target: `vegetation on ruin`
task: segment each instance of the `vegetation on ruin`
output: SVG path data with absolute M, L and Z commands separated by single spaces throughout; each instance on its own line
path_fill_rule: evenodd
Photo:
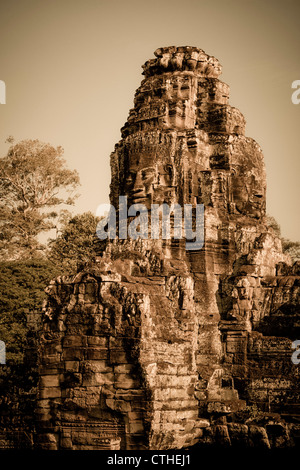
M 0 242 L 0 259 L 5 260 L 29 259 L 41 255 L 46 246 L 37 238 L 43 233 L 55 227 L 59 213 L 56 209 L 62 205 L 73 205 L 77 196 L 75 191 L 79 184 L 79 176 L 76 170 L 69 170 L 64 159 L 62 147 L 56 147 L 38 140 L 24 140 L 15 144 L 12 137 L 6 141 L 11 144 L 6 156 L 0 159 L 0 227 L 1 231 Z

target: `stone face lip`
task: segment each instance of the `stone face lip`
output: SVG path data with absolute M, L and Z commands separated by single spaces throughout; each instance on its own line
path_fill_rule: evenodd
M 281 242 L 266 222 L 266 177 L 262 151 L 254 140 L 245 136 L 245 120 L 241 112 L 229 105 L 229 86 L 217 79 L 222 70 L 218 60 L 197 47 L 172 47 L 157 48 L 154 58 L 144 64 L 144 78 L 134 97 L 134 105 L 122 130 L 122 137 L 111 155 L 110 202 L 118 210 L 120 196 L 127 196 L 128 205 L 143 204 L 149 210 L 152 204 L 204 205 L 204 248 L 187 250 L 184 239 L 118 238 L 104 242 L 98 257 L 73 276 L 58 278 L 50 284 L 44 310 L 39 355 L 40 373 L 36 446 L 46 449 L 178 449 L 194 445 L 201 446 L 215 445 L 277 447 L 294 444 L 299 427 L 293 417 L 299 413 L 297 366 L 291 361 L 292 347 L 298 320 L 299 268 L 282 252 Z

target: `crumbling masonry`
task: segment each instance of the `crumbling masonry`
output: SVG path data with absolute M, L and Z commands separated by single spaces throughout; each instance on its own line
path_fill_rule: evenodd
M 127 195 L 129 204 L 142 203 L 149 208 L 152 203 L 205 204 L 205 244 L 201 250 L 186 250 L 185 240 L 108 240 L 97 258 L 73 277 L 61 277 L 51 282 L 43 315 L 43 328 L 40 345 L 40 376 L 37 415 L 39 430 L 36 446 L 46 449 L 168 449 L 211 444 L 277 447 L 296 444 L 299 436 L 299 367 L 291 362 L 292 350 L 291 345 L 296 333 L 299 266 L 282 253 L 281 242 L 266 222 L 266 178 L 262 151 L 254 140 L 244 136 L 245 120 L 240 111 L 228 104 L 229 86 L 218 79 L 222 68 L 217 60 L 196 47 L 168 47 L 155 50 L 155 57 L 143 65 L 144 78 L 135 95 L 134 106 L 122 131 L 122 137 L 111 156 L 111 174 L 110 199 L 113 206 L 118 208 L 119 196 Z M 262 420 L 247 414 L 252 408 Z

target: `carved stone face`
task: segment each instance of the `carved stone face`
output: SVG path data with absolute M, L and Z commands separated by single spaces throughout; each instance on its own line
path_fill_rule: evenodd
M 231 176 L 232 200 L 235 204 L 236 210 L 237 212 L 250 217 L 259 218 L 264 214 L 265 208 L 265 201 L 266 191 L 262 181 L 263 175 L 259 175 L 257 169 L 252 169 L 251 171 L 243 173 L 236 173 Z
M 174 198 L 175 190 L 174 186 L 172 186 L 173 174 L 173 169 L 171 165 L 164 165 L 161 163 L 156 163 L 152 166 L 140 168 L 138 165 L 131 165 L 128 172 L 125 182 L 125 192 L 129 199 L 129 204 L 143 204 L 150 208 L 151 203 L 155 203 L 160 204 L 164 202 L 171 204 Z
M 149 168 L 137 169 L 136 171 L 130 170 L 126 179 L 126 187 L 127 191 L 132 203 L 137 203 L 144 202 L 146 198 L 152 194 L 153 190 L 153 185 L 156 179 L 155 168 L 153 167 L 147 167 Z

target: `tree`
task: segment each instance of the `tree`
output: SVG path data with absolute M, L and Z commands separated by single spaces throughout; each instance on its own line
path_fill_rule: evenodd
M 282 244 L 283 252 L 289 254 L 293 262 L 298 261 L 300 260 L 300 242 L 295 242 L 285 238 L 282 238 Z
M 79 177 L 77 171 L 66 169 L 66 161 L 62 158 L 63 152 L 62 147 L 55 147 L 37 140 L 24 140 L 16 144 L 11 145 L 6 156 L 0 159 L 0 226 L 1 230 L 0 243 L 0 255 L 3 260 L 35 257 L 45 246 L 39 242 L 38 237 L 42 232 L 47 231 L 55 226 L 54 222 L 58 215 L 53 209 L 62 204 L 73 204 L 76 197 L 75 190 L 79 184 Z M 7 142 L 12 143 L 11 137 Z
M 0 428 L 10 428 L 29 426 L 34 417 L 36 391 L 38 376 L 38 367 L 37 356 L 38 340 L 40 333 L 40 324 L 42 317 L 42 302 L 46 298 L 45 289 L 51 279 L 59 275 L 59 270 L 48 261 L 40 259 L 35 260 L 0 262 L 0 340 L 4 341 L 6 348 L 6 364 L 0 366 Z
M 42 304 L 46 296 L 44 290 L 52 278 L 56 277 L 60 273 L 59 268 L 54 266 L 49 261 L 40 259 L 32 259 L 34 260 L 4 262 L 0 262 L 0 339 L 5 342 L 7 351 L 7 360 L 16 363 L 23 363 L 23 358 L 25 339 L 27 331 L 27 315 L 37 311 L 41 313 Z
M 280 238 L 281 236 L 281 229 L 279 224 L 273 216 L 267 215 L 266 216 L 266 221 L 267 225 L 273 229 L 276 235 Z
M 96 228 L 100 218 L 95 216 L 90 212 L 85 212 L 85 213 L 77 215 L 73 217 L 65 217 L 62 223 L 59 235 L 56 239 L 52 239 L 49 243 L 49 258 L 53 261 L 61 268 L 64 273 L 73 273 L 77 271 L 81 265 L 89 261 L 96 256 L 98 243 L 99 241 L 96 236 Z
M 272 228 L 277 236 L 281 239 L 282 245 L 282 249 L 284 253 L 288 254 L 291 258 L 293 262 L 300 260 L 300 242 L 295 242 L 281 236 L 281 228 L 279 224 L 273 216 L 267 215 L 266 218 L 267 225 Z

